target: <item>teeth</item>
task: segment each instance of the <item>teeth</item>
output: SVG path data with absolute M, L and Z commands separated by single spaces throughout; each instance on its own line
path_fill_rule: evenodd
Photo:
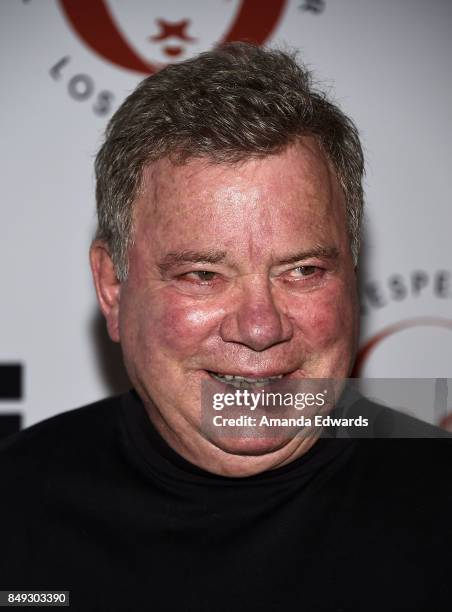
M 283 374 L 279 375 L 262 378 L 253 378 L 231 375 L 222 374 L 211 372 L 214 378 L 222 382 L 227 382 L 232 384 L 237 387 L 248 384 L 252 384 L 258 387 L 261 387 L 275 380 L 281 379 L 284 375 Z

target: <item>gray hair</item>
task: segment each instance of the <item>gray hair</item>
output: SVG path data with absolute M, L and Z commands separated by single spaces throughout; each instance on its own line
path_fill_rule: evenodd
M 303 136 L 314 136 L 329 159 L 345 196 L 351 251 L 356 264 L 358 258 L 363 202 L 362 180 L 364 172 L 363 154 L 357 130 L 352 121 L 320 91 L 313 87 L 310 73 L 296 62 L 295 53 L 260 48 L 246 43 L 230 43 L 178 64 L 174 64 L 143 80 L 121 105 L 108 124 L 105 140 L 96 158 L 95 167 L 97 184 L 96 191 L 98 226 L 96 238 L 107 243 L 119 281 L 126 280 L 128 271 L 128 249 L 132 241 L 133 225 L 133 205 L 140 187 L 143 170 L 149 163 L 166 157 L 175 163 L 183 163 L 189 159 L 205 157 L 217 163 L 233 163 L 249 158 L 277 153 Z

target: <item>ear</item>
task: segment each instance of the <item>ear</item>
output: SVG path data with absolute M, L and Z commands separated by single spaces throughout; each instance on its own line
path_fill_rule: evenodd
M 90 250 L 90 263 L 99 305 L 102 312 L 106 320 L 108 333 L 111 339 L 116 342 L 120 342 L 119 325 L 119 310 L 121 283 L 117 278 L 113 263 L 107 245 L 102 241 L 97 240 L 92 243 Z

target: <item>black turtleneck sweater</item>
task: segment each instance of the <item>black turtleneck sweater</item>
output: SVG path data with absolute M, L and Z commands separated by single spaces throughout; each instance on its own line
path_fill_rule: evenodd
M 319 440 L 307 454 L 284 467 L 252 477 L 230 478 L 213 475 L 188 463 L 169 448 L 154 429 L 138 396 L 132 392 L 54 417 L 2 442 L 0 449 L 0 590 L 70 590 L 71 611 L 148 611 L 195 612 L 270 611 L 348 612 L 417 611 L 435 612 L 452 610 L 452 449 L 450 439 Z

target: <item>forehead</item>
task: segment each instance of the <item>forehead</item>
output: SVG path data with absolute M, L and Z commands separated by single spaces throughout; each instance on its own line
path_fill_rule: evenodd
M 288 147 L 280 153 L 262 158 L 252 158 L 236 163 L 214 163 L 210 160 L 199 158 L 192 159 L 181 165 L 172 163 L 166 158 L 151 164 L 144 168 L 140 193 L 135 204 L 135 215 L 152 214 L 164 214 L 168 207 L 167 199 L 176 196 L 180 199 L 177 206 L 184 206 L 192 196 L 222 195 L 226 201 L 235 202 L 246 194 L 256 199 L 266 191 L 270 191 L 274 197 L 280 194 L 285 198 L 296 199 L 301 195 L 319 202 L 336 198 L 341 199 L 342 193 L 328 159 L 313 138 L 306 138 L 295 145 Z M 164 201 L 165 207 L 157 206 Z
M 193 242 L 211 241 L 214 237 L 237 246 L 242 243 L 244 232 L 258 240 L 283 240 L 297 234 L 309 232 L 313 241 L 326 232 L 333 237 L 345 228 L 345 206 L 342 191 L 326 157 L 314 139 L 307 138 L 279 153 L 262 158 L 250 159 L 234 164 L 216 164 L 204 159 L 193 159 L 182 165 L 175 165 L 166 159 L 148 166 L 144 171 L 140 194 L 135 204 L 134 223 L 136 238 L 152 233 L 152 242 L 157 245 L 162 241 L 178 241 L 181 247 L 189 248 Z

